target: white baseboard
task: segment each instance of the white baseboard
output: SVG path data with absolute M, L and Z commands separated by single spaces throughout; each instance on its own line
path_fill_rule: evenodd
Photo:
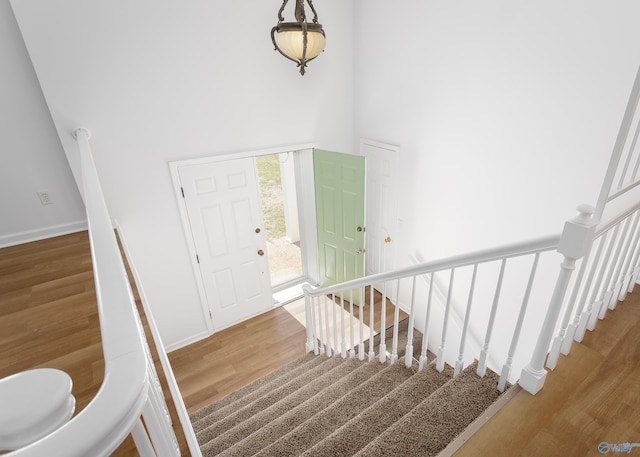
M 182 348 L 211 336 L 207 331 L 204 331 L 194 335 L 190 335 L 189 337 L 173 343 L 165 346 L 167 353 L 169 353 L 175 350 Z
M 87 230 L 87 220 L 83 220 L 64 224 L 58 225 L 6 235 L 0 236 L 0 248 L 12 246 L 45 239 L 69 234 Z

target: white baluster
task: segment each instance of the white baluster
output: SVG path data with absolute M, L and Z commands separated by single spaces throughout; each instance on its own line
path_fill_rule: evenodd
M 601 307 L 606 309 L 606 304 L 603 307 L 604 299 L 610 300 L 613 291 L 611 287 L 606 287 L 607 284 L 612 284 L 614 265 L 610 262 L 611 256 L 611 249 L 613 246 L 613 241 L 604 259 L 600 264 L 597 278 L 593 281 L 592 294 L 589 301 L 591 310 L 587 322 L 586 329 L 590 331 L 594 330 Z M 604 275 L 608 268 L 609 272 L 607 279 L 603 281 Z M 618 251 L 615 258 L 619 255 L 619 248 Z M 618 245 L 620 245 L 620 240 L 618 240 Z
M 306 331 L 306 351 L 309 352 L 314 351 L 314 343 L 312 315 L 310 292 L 310 287 L 307 283 L 303 288 L 305 299 L 305 309 Z
M 506 259 L 502 259 L 501 265 L 492 305 L 486 333 L 484 343 L 481 351 L 477 369 L 477 376 L 484 377 L 486 373 L 486 361 L 488 354 L 488 350 L 491 339 L 492 333 L 494 327 L 496 314 L 499 301 L 506 264 Z
M 511 371 L 513 358 L 516 350 L 525 316 L 531 292 L 537 269 L 540 253 L 536 253 L 534 259 L 525 293 L 518 317 L 508 354 L 507 360 L 503 367 L 498 385 L 498 389 L 500 392 L 504 392 Z
M 399 318 L 399 309 L 400 311 L 399 301 L 400 279 L 397 280 L 396 289 L 395 305 L 394 314 L 393 336 L 392 341 L 392 351 L 390 363 L 393 364 L 397 362 L 398 358 L 397 348 L 398 346 L 398 340 Z
M 633 259 L 631 263 L 631 269 L 632 271 L 631 276 L 627 290 L 627 293 L 632 293 L 634 289 L 637 280 L 640 273 L 640 267 L 639 263 L 640 257 L 640 226 L 633 244 L 634 248 L 634 254 Z
M 324 354 L 326 349 L 323 341 L 323 337 L 324 331 L 322 317 L 322 310 L 320 304 L 319 297 L 315 297 L 315 308 L 317 315 L 317 319 L 316 319 L 318 327 L 317 330 L 317 338 L 319 345 L 319 353 L 320 355 Z
M 338 303 L 336 302 L 336 298 L 334 293 L 332 293 L 333 323 L 333 328 L 334 346 L 333 344 L 334 354 L 339 353 L 338 338 L 338 325 L 337 316 L 338 312 L 337 307 L 338 309 Z
M 463 326 L 459 350 L 458 358 L 455 365 L 454 376 L 457 376 L 461 372 L 464 367 L 464 352 L 470 317 L 471 309 L 475 287 L 476 278 L 478 266 L 479 265 L 475 264 L 473 270 L 472 279 L 470 287 L 468 299 Z
M 427 355 L 428 343 L 428 339 L 432 302 L 434 283 L 434 278 L 435 272 L 432 272 L 431 275 L 430 280 L 428 297 L 427 306 L 425 317 L 424 328 L 421 351 L 420 361 L 419 366 L 419 371 L 422 371 L 426 365 L 428 360 Z
M 380 363 L 385 363 L 386 359 L 386 303 L 387 299 L 386 292 L 386 281 L 383 285 L 382 301 L 381 306 L 381 327 L 380 332 L 379 355 L 379 359 Z
M 370 318 L 369 323 L 370 321 L 369 330 L 369 356 L 368 360 L 373 361 L 375 357 L 374 342 L 374 300 L 375 290 L 373 284 L 369 285 L 370 295 L 369 293 L 370 300 Z
M 591 311 L 593 303 L 588 303 L 587 297 L 591 288 L 595 286 L 593 281 L 596 271 L 601 264 L 601 260 L 600 260 L 603 248 L 608 235 L 608 232 L 607 234 L 598 247 L 598 251 L 593 259 L 588 276 L 583 286 L 581 301 L 582 307 L 586 304 L 588 305 L 586 310 L 580 315 L 580 319 L 573 339 L 577 342 L 581 342 L 583 340 Z M 614 237 L 608 244 L 608 252 L 605 256 L 607 259 L 613 246 Z
M 355 348 L 354 331 L 354 324 L 353 301 L 353 289 L 350 289 L 349 294 L 349 314 L 350 336 L 350 341 L 349 358 L 355 358 L 355 353 L 354 346 Z
M 620 274 L 621 274 L 623 263 L 621 256 L 624 240 L 628 237 L 628 233 L 630 218 L 626 218 L 624 222 L 624 227 L 622 230 L 614 256 L 611 263 L 612 271 L 615 264 L 615 271 L 612 277 L 612 281 L 610 284 L 610 289 L 612 292 L 611 298 L 605 304 L 609 309 L 614 310 L 617 304 L 617 299 L 620 294 L 620 291 L 622 286 Z
M 344 315 L 344 291 L 340 296 L 340 311 L 341 333 L 341 356 L 343 359 L 347 357 L 346 340 L 346 325 Z
M 326 353 L 327 357 L 332 357 L 333 353 L 331 345 L 330 328 L 329 312 L 328 308 L 327 297 L 328 296 L 324 295 L 322 297 L 324 308 L 325 315 L 326 329 L 325 341 Z
M 134 442 L 138 452 L 141 457 L 158 457 L 154 450 L 146 430 L 143 424 L 141 419 L 138 419 L 135 424 L 131 432 Z
M 578 305 L 576 307 L 574 319 L 568 326 L 561 345 L 560 352 L 565 355 L 569 355 L 574 338 L 583 309 L 584 303 L 578 304 L 577 297 L 581 286 L 583 286 L 583 280 L 589 261 L 590 252 L 588 252 L 582 260 L 579 272 L 576 278 L 571 296 L 570 296 L 565 314 L 570 317 L 573 306 Z
M 446 339 L 447 333 L 448 323 L 450 312 L 453 287 L 455 272 L 455 268 L 452 268 L 450 274 L 450 278 L 444 317 L 442 334 L 441 341 L 437 356 L 436 369 L 440 372 L 444 371 L 445 359 Z
M 359 294 L 360 299 L 359 306 L 359 335 L 360 335 L 358 347 L 358 357 L 360 361 L 363 361 L 365 356 L 364 341 L 364 302 L 365 300 L 364 287 L 361 287 Z
M 408 332 L 407 345 L 405 351 L 405 365 L 407 368 L 411 368 L 413 361 L 413 337 L 414 323 L 415 301 L 416 277 L 414 275 L 412 283 L 411 301 L 408 328 Z
M 638 238 L 638 227 L 640 219 L 640 212 L 636 211 L 632 216 L 634 221 L 633 225 L 628 237 L 627 243 L 623 251 L 627 253 L 623 269 L 621 281 L 622 286 L 618 296 L 618 301 L 624 301 L 628 292 L 629 283 L 632 275 L 632 271 L 631 264 L 634 254 L 632 246 L 637 246 Z

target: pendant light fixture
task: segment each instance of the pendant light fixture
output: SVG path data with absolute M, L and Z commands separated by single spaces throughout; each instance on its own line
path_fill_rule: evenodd
M 295 9 L 295 16 L 296 22 L 284 22 L 283 12 L 289 0 L 284 0 L 283 4 L 278 13 L 278 22 L 276 26 L 272 28 L 271 37 L 276 50 L 285 57 L 297 63 L 300 70 L 300 74 L 304 76 L 307 63 L 317 57 L 324 49 L 326 41 L 324 31 L 321 24 L 318 23 L 318 16 L 311 0 L 306 0 L 314 15 L 312 23 L 307 22 L 304 4 L 305 0 L 296 0 Z

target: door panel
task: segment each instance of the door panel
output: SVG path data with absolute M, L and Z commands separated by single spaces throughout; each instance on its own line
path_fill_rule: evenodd
M 364 271 L 364 243 L 365 239 L 364 222 L 364 158 L 362 157 L 321 150 L 314 150 L 314 158 L 320 270 L 321 287 L 361 277 Z M 354 295 L 354 303 L 359 299 Z
M 367 249 L 366 274 L 370 275 L 392 270 L 395 266 L 395 248 L 397 240 L 397 201 L 396 192 L 397 166 L 399 151 L 397 146 L 388 145 L 367 140 L 361 140 L 361 154 L 367 158 L 367 173 L 366 182 L 367 202 L 366 209 L 367 231 Z
M 261 211 L 253 157 L 227 161 L 185 166 L 178 168 L 190 225 L 199 262 L 200 271 L 214 329 L 220 329 L 269 309 L 272 305 L 272 299 Z

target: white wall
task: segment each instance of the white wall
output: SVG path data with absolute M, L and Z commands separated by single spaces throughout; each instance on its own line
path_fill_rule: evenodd
M 440 2 L 401 0 L 392 4 L 383 0 L 355 0 L 355 108 L 357 136 L 401 144 L 401 195 L 412 195 L 399 208 L 404 230 L 401 234 L 400 265 L 406 264 L 407 255 L 418 249 L 426 260 L 561 232 L 564 220 L 573 216 L 579 203 L 595 203 L 640 58 L 640 30 L 637 26 L 640 3 L 634 0 L 604 2 L 597 0 L 538 1 L 534 2 L 506 0 Z
M 309 64 L 306 76 L 300 76 L 294 64 L 275 52 L 269 35 L 281 3 L 254 0 L 239 2 L 205 1 L 177 2 L 70 0 L 17 0 L 12 4 L 66 153 L 73 160 L 77 150 L 69 132 L 80 125 L 92 131 L 91 145 L 111 214 L 118 222 L 166 345 L 173 348 L 205 333 L 206 329 L 167 164 L 172 161 L 318 140 L 323 148 L 346 151 L 353 146 L 353 121 L 351 3 L 335 0 L 316 5 L 328 37 L 326 52 Z
M 8 0 L 0 0 L 0 11 L 0 86 L 0 246 L 16 244 L 81 229 L 86 227 L 84 208 L 54 127 L 38 82 Z M 48 190 L 55 204 L 42 206 L 36 192 Z
M 640 8 L 635 0 L 612 2 L 573 0 L 532 2 L 505 0 L 444 2 L 399 0 L 393 4 L 383 0 L 326 0 L 315 4 L 328 36 L 327 49 L 301 78 L 293 64 L 274 52 L 268 36 L 280 4 L 251 0 L 243 2 L 175 2 L 71 0 L 12 0 L 12 4 L 64 150 L 73 161 L 76 150 L 70 132 L 79 125 L 92 130 L 91 144 L 112 215 L 118 221 L 167 346 L 179 345 L 206 331 L 169 175 L 167 162 L 317 140 L 326 149 L 354 152 L 360 136 L 401 145 L 401 194 L 414 196 L 401 202 L 400 266 L 415 249 L 429 259 L 560 231 L 578 203 L 594 202 L 639 58 L 637 47 L 640 31 L 634 24 Z
M 357 136 L 397 144 L 401 147 L 399 195 L 412 196 L 399 202 L 398 266 L 404 266 L 417 251 L 426 261 L 562 232 L 564 221 L 574 216 L 578 203 L 595 203 L 640 59 L 639 3 L 634 0 L 607 2 L 596 0 L 535 1 L 505 0 L 440 2 L 400 0 L 392 4 L 383 0 L 355 0 L 355 111 Z M 559 269 L 560 256 L 550 253 L 540 265 L 527 313 L 526 325 L 512 373 L 516 379 L 529 358 L 517 356 L 531 352 Z M 504 283 L 499 321 L 492 346 L 494 360 L 504 362 L 530 267 L 515 262 L 518 275 Z M 474 301 L 472 331 L 483 338 L 495 280 L 480 285 L 486 299 Z M 468 290 L 454 294 L 454 308 L 464 312 Z M 450 343 L 449 356 L 455 359 L 458 342 Z M 416 301 L 425 304 L 424 290 Z M 438 328 L 431 329 L 433 339 L 438 335 Z

